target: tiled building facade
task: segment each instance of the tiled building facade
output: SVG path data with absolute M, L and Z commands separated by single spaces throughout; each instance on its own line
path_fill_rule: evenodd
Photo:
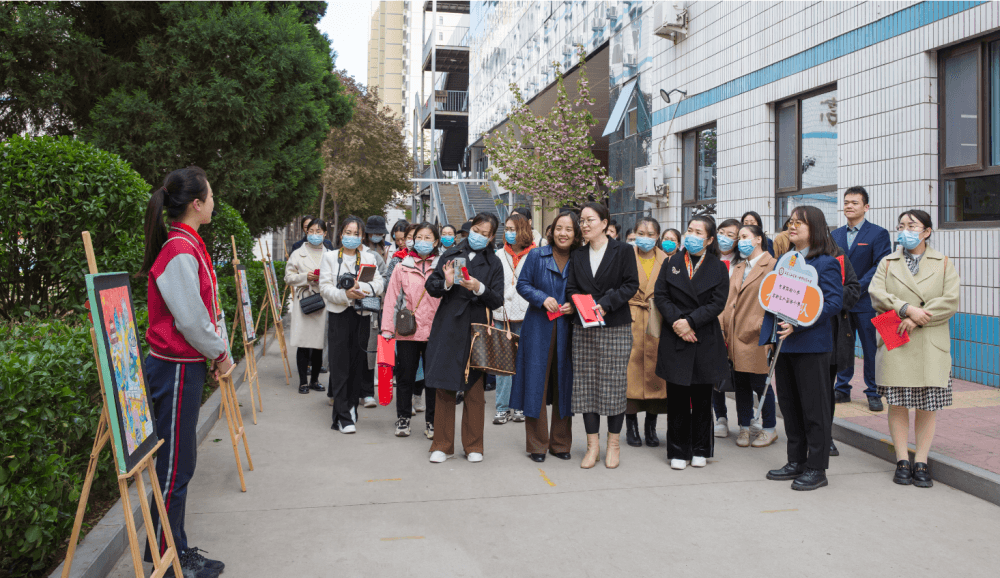
M 609 202 L 625 226 L 637 213 L 649 212 L 665 226 L 677 227 L 694 212 L 710 212 L 718 218 L 740 217 L 748 209 L 760 213 L 772 234 L 797 204 L 812 204 L 823 209 L 832 225 L 843 226 L 842 195 L 848 186 L 863 185 L 872 196 L 869 220 L 893 231 L 899 212 L 914 207 L 930 212 L 936 227 L 931 243 L 951 258 L 962 278 L 960 314 L 951 322 L 955 377 L 1000 387 L 1000 191 L 1000 34 L 1000 3 L 976 2 L 686 2 L 687 32 L 674 39 L 656 37 L 665 2 L 610 2 L 618 19 L 612 22 L 611 105 L 617 107 L 619 93 L 629 93 L 624 120 L 610 114 L 612 176 L 627 183 Z M 660 167 L 669 190 L 641 183 L 637 202 L 633 171 L 642 165 Z M 651 135 L 646 146 L 641 113 L 651 108 Z M 659 95 L 660 90 L 686 92 L 671 92 L 669 105 Z M 634 132 L 627 135 L 630 114 L 635 114 Z

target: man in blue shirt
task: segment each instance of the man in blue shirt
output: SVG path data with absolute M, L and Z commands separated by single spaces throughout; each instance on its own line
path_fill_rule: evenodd
M 861 289 L 861 295 L 857 303 L 850 311 L 852 325 L 861 342 L 864 358 L 864 371 L 865 391 L 871 411 L 878 412 L 883 410 L 883 404 L 876 390 L 875 375 L 876 331 L 871 321 L 875 316 L 869 293 L 869 286 L 881 260 L 891 253 L 891 242 L 888 230 L 867 221 L 865 217 L 869 208 L 869 195 L 863 187 L 857 186 L 846 189 L 844 195 L 844 212 L 848 224 L 835 230 L 832 234 L 837 244 L 844 250 L 856 272 Z M 850 382 L 854 374 L 853 365 L 838 374 L 835 386 L 835 402 L 842 403 L 850 401 Z

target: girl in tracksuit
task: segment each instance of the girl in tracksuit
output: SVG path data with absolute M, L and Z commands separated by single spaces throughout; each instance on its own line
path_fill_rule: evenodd
M 185 575 L 217 576 L 225 566 L 220 562 L 206 559 L 189 546 L 184 527 L 184 517 L 187 487 L 194 473 L 197 447 L 196 430 L 208 360 L 216 377 L 232 367 L 216 276 L 208 250 L 198 233 L 199 227 L 211 222 L 214 205 L 212 189 L 203 170 L 193 166 L 171 172 L 153 193 L 146 210 L 144 274 L 148 274 L 148 300 L 149 328 L 145 336 L 150 349 L 145 366 L 153 398 L 157 434 L 165 442 L 157 454 L 156 469 L 170 526 Z M 156 508 L 151 508 L 160 551 L 165 552 L 166 542 Z M 148 549 L 145 558 L 152 561 Z

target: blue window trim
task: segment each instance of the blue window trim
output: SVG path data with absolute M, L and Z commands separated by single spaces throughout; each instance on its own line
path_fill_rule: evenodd
M 924 2 L 904 9 L 871 23 L 841 35 L 794 55 L 701 93 L 689 97 L 676 104 L 654 111 L 654 126 L 667 122 L 672 116 L 677 106 L 677 117 L 683 116 L 814 67 L 938 21 L 986 3 L 981 1 L 963 1 L 959 2 Z

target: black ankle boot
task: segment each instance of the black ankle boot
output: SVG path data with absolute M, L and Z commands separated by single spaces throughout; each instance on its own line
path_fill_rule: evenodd
M 298 393 L 303 394 L 308 394 L 310 390 L 308 385 L 305 383 L 301 383 L 298 389 Z
M 645 432 L 645 444 L 650 447 L 657 447 L 659 444 L 659 440 L 656 432 L 657 416 L 656 414 L 650 414 L 646 413 L 644 428 Z
M 626 414 L 625 418 L 627 445 L 634 447 L 641 447 L 642 443 L 639 433 L 637 415 L 635 414 Z

